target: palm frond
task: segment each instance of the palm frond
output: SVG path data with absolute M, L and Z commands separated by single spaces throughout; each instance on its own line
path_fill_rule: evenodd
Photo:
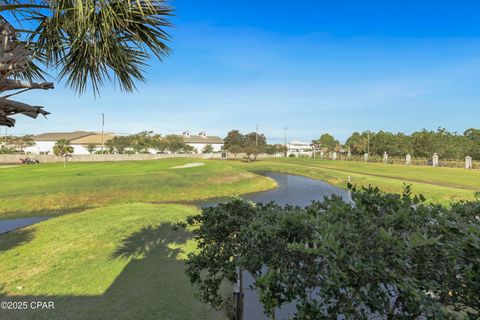
M 126 0 L 100 1 L 96 0 L 22 1 L 5 1 L 0 1 L 0 8 L 16 8 L 13 13 L 19 24 L 26 29 L 28 43 L 40 63 L 48 68 L 58 70 L 59 80 L 65 79 L 68 86 L 80 93 L 84 93 L 90 86 L 97 95 L 105 81 L 113 81 L 118 84 L 121 90 L 134 91 L 136 81 L 144 81 L 144 69 L 152 56 L 160 60 L 169 55 L 171 51 L 167 43 L 170 41 L 170 36 L 165 30 L 173 26 L 169 20 L 172 15 L 172 9 L 162 0 Z M 42 70 L 32 63 L 24 73 L 17 75 L 28 79 L 38 78 Z

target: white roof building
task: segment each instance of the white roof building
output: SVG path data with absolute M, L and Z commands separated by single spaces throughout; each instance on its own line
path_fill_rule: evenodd
M 208 145 L 212 146 L 214 152 L 219 152 L 223 148 L 224 142 L 222 138 L 218 136 L 209 136 L 203 131 L 196 135 L 191 135 L 189 131 L 185 131 L 182 135 L 185 143 L 193 147 L 196 153 L 202 153 L 203 149 Z
M 106 133 L 102 136 L 100 133 L 81 131 L 75 131 L 73 132 L 62 132 L 46 133 L 35 136 L 33 138 L 35 145 L 31 147 L 27 147 L 25 150 L 26 153 L 41 154 L 53 154 L 53 147 L 58 140 L 68 140 L 70 143 L 74 150 L 73 154 L 89 154 L 88 147 L 94 145 L 96 150 L 100 150 L 103 139 L 103 144 L 114 137 L 114 135 Z

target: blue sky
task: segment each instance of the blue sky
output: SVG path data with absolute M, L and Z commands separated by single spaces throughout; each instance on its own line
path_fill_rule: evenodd
M 132 133 L 144 130 L 152 130 L 166 134 L 189 130 L 194 133 L 205 130 L 210 134 L 224 135 L 232 127 L 246 132 L 255 130 L 255 124 L 273 142 L 282 141 L 283 127 L 287 126 L 289 139 L 310 140 L 325 132 L 330 132 L 343 142 L 352 131 L 379 130 L 410 132 L 423 128 L 434 129 L 440 126 L 459 133 L 470 127 L 480 127 L 480 2 L 476 1 L 269 1 L 234 0 L 212 1 L 177 0 L 169 2 L 176 8 L 175 28 L 171 29 L 173 55 L 161 63 L 154 61 L 147 71 L 148 83 L 138 85 L 138 93 L 122 93 L 112 85 L 104 87 L 100 98 L 95 99 L 90 93 L 80 97 L 59 83 L 54 91 L 24 93 L 16 99 L 37 105 L 42 105 L 52 113 L 47 120 L 18 117 L 17 126 L 9 132 L 17 134 L 70 130 L 100 130 L 100 113 L 106 113 L 106 130 L 118 133 Z

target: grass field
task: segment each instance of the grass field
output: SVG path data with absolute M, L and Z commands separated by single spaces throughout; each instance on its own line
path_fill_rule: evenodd
M 50 216 L 70 212 L 76 212 L 89 208 L 121 203 L 142 202 L 184 202 L 271 189 L 276 186 L 275 182 L 230 165 L 230 162 L 222 162 L 208 161 L 204 166 L 185 169 L 171 169 L 172 167 L 193 161 L 188 159 L 167 159 L 159 161 L 119 162 L 99 163 L 72 163 L 65 170 L 62 163 L 33 165 L 2 169 L 0 173 L 0 219 L 31 216 Z
M 422 193 L 432 201 L 447 204 L 453 201 L 473 198 L 473 193 L 480 190 L 480 171 L 444 168 L 412 167 L 355 162 L 327 161 L 312 159 L 272 159 L 249 163 L 234 161 L 206 161 L 204 166 L 185 169 L 171 169 L 175 166 L 197 161 L 189 159 L 170 159 L 158 161 L 70 164 L 64 171 L 63 164 L 47 164 L 6 168 L 0 169 L 0 219 L 28 216 L 68 214 L 21 229 L 0 236 L 0 300 L 28 300 L 55 301 L 55 310 L 31 312 L 19 311 L 7 313 L 0 310 L 0 319 L 215 319 L 223 316 L 197 301 L 185 275 L 182 260 L 195 247 L 187 232 L 172 231 L 172 225 L 199 211 L 197 207 L 178 204 L 160 204 L 160 202 L 187 202 L 202 199 L 258 191 L 276 187 L 273 181 L 251 172 L 264 170 L 277 171 L 303 175 L 323 180 L 344 188 L 349 176 L 352 182 L 361 185 L 376 185 L 387 191 L 399 192 L 404 182 L 413 185 L 415 192 Z
M 0 276 L 1 290 L 5 296 L 2 300 L 33 301 L 55 301 L 55 309 L 50 311 L 22 311 L 8 312 L 0 310 L 0 319 L 215 319 L 222 316 L 196 300 L 189 282 L 183 271 L 184 267 L 181 261 L 189 251 L 194 250 L 194 243 L 185 232 L 172 230 L 172 226 L 198 211 L 194 206 L 138 204 L 115 205 L 56 218 L 0 237 Z
M 456 201 L 474 199 L 474 193 L 480 191 L 480 170 L 469 170 L 458 168 L 445 168 L 420 166 L 388 165 L 377 163 L 371 163 L 347 161 L 336 161 L 300 158 L 293 158 L 281 159 L 270 159 L 250 164 L 246 163 L 236 162 L 236 167 L 248 170 L 270 170 L 302 175 L 326 181 L 345 189 L 349 176 L 352 183 L 361 186 L 374 185 L 388 192 L 401 192 L 404 183 L 413 185 L 414 193 L 424 195 L 430 201 L 447 205 L 452 202 Z

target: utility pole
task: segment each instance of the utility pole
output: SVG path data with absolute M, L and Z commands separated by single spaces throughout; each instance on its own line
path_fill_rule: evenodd
M 101 138 L 102 142 L 101 153 L 104 154 L 104 113 L 102 113 L 102 139 Z
M 256 126 L 256 147 L 258 147 L 258 123 Z

